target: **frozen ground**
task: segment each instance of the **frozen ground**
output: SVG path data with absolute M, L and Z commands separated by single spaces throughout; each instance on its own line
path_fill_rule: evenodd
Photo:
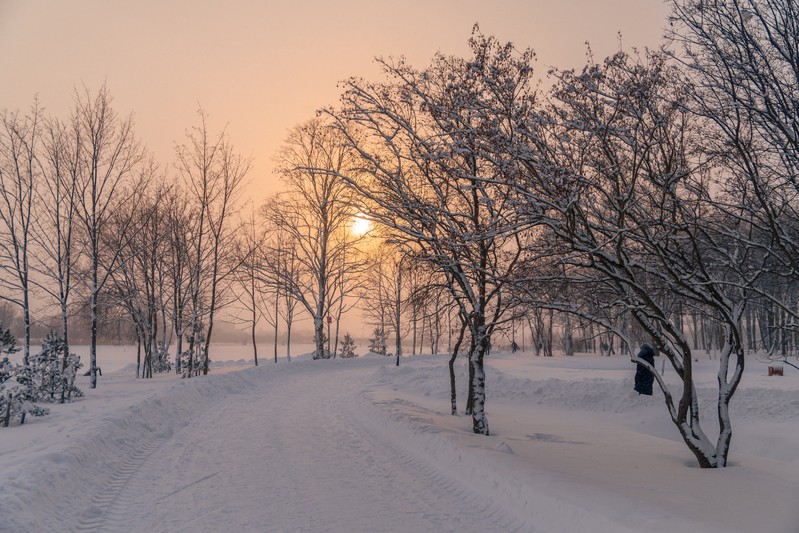
M 534 358 L 531 354 L 494 354 L 489 358 L 487 410 L 492 437 L 473 436 L 469 417 L 449 415 L 449 388 L 445 356 L 406 357 L 398 369 L 386 357 L 370 356 L 355 360 L 311 361 L 307 357 L 249 368 L 245 350 L 229 348 L 213 376 L 188 380 L 168 376 L 136 381 L 122 363 L 119 372 L 106 372 L 93 392 L 82 382 L 88 397 L 73 404 L 53 407 L 51 415 L 17 428 L 0 430 L 0 531 L 362 531 L 753 532 L 796 533 L 799 529 L 799 372 L 787 368 L 785 377 L 766 377 L 766 365 L 752 360 L 733 404 L 733 446 L 728 469 L 701 471 L 669 422 L 661 395 L 641 397 L 631 391 L 634 368 L 625 357 Z M 716 361 L 700 360 L 700 396 L 712 398 Z M 465 389 L 465 364 L 459 364 L 458 384 Z M 129 354 L 105 359 L 126 361 Z M 713 410 L 704 415 L 710 425 Z

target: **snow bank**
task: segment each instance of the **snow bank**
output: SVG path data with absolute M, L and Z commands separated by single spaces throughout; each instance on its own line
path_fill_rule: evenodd
M 55 420 L 41 419 L 34 423 L 1 432 L 3 457 L 0 465 L 7 481 L 0 488 L 0 531 L 55 531 L 60 529 L 59 516 L 68 517 L 92 511 L 91 488 L 111 482 L 109 475 L 117 470 L 120 462 L 128 462 L 132 468 L 145 468 L 147 454 L 181 427 L 189 423 L 210 404 L 260 385 L 276 373 L 256 368 L 245 372 L 234 372 L 184 380 L 175 379 L 171 376 L 160 376 L 154 380 L 110 380 L 101 378 L 97 389 L 88 393 L 89 398 L 70 405 L 54 406 L 52 416 Z M 68 424 L 75 419 L 58 420 L 60 411 L 77 410 L 81 423 L 71 428 Z

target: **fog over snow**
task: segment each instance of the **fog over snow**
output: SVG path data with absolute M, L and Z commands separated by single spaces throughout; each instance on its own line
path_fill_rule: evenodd
M 171 374 L 137 381 L 128 367 L 103 375 L 95 391 L 82 384 L 87 397 L 70 404 L 52 406 L 51 415 L 0 431 L 0 531 L 372 531 L 765 532 L 794 533 L 799 530 L 799 373 L 787 368 L 785 377 L 767 377 L 766 365 L 752 358 L 732 406 L 734 436 L 728 468 L 700 470 L 669 419 L 659 390 L 650 398 L 632 392 L 634 367 L 625 356 L 589 356 L 538 358 L 529 353 L 493 353 L 487 360 L 487 410 L 492 436 L 472 435 L 470 417 L 449 415 L 449 380 L 445 356 L 407 356 L 397 368 L 391 358 L 371 355 L 352 360 L 265 360 L 256 368 L 224 348 L 216 348 L 218 363 L 209 377 L 180 380 Z M 717 360 L 698 361 L 698 390 L 701 400 L 713 400 Z M 460 413 L 465 400 L 466 364 L 457 365 Z M 118 349 L 117 361 L 130 360 L 130 351 Z M 703 412 L 707 425 L 715 415 Z

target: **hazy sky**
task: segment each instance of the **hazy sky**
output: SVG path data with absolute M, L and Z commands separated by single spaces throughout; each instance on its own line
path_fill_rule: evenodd
M 377 77 L 373 57 L 405 55 L 417 67 L 424 67 L 436 51 L 464 55 L 473 23 L 479 23 L 483 32 L 536 51 L 541 75 L 550 67 L 579 67 L 585 62 L 585 41 L 589 41 L 597 59 L 617 50 L 620 31 L 625 49 L 659 45 L 668 10 L 662 0 L 418 0 L 386 2 L 359 0 L 323 1 L 319 0 L 247 1 L 191 0 L 0 0 L 0 108 L 28 108 L 36 93 L 49 112 L 63 117 L 71 104 L 74 88 L 84 85 L 94 92 L 105 81 L 121 114 L 134 113 L 138 135 L 163 165 L 171 162 L 174 142 L 182 140 L 185 130 L 196 123 L 196 108 L 201 104 L 210 115 L 210 125 L 215 131 L 227 124 L 229 136 L 240 153 L 254 156 L 251 197 L 258 200 L 280 187 L 271 170 L 271 159 L 291 126 L 312 117 L 317 108 L 338 102 L 337 82 L 350 76 Z

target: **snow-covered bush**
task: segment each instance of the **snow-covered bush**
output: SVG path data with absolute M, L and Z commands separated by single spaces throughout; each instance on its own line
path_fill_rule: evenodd
M 359 356 L 355 351 L 356 346 L 354 340 L 348 332 L 344 337 L 341 350 L 340 357 L 345 358 L 354 358 Z
M 331 351 L 325 348 L 320 352 L 315 352 L 312 359 L 330 359 L 332 356 Z M 323 346 L 328 346 L 328 336 L 322 331 L 322 335 L 321 344 Z
M 187 335 L 186 341 L 190 348 L 180 353 L 180 368 L 182 372 L 182 377 L 186 378 L 199 375 L 202 370 L 205 359 L 204 341 L 205 337 L 201 332 L 197 337 L 197 342 L 192 342 L 193 338 L 191 335 Z
M 13 353 L 17 352 L 19 349 L 15 347 L 15 339 L 8 329 L 4 328 L 0 321 L 0 356 L 2 359 L 0 362 L 0 385 L 10 378 L 14 366 L 10 362 L 8 356 Z M 0 416 L 4 415 L 0 412 Z
M 42 342 L 42 350 L 37 354 L 30 356 L 28 365 L 13 365 L 5 357 L 0 367 L 0 415 L 5 426 L 15 420 L 23 424 L 27 413 L 33 416 L 42 416 L 49 413 L 48 409 L 40 407 L 35 403 L 42 402 L 48 403 L 70 401 L 74 398 L 83 396 L 82 391 L 74 385 L 78 369 L 82 366 L 79 356 L 75 354 L 66 354 L 66 344 L 55 332 L 51 332 Z M 11 351 L 17 351 L 13 347 L 13 340 L 10 344 L 5 336 L 3 342 L 4 349 L 11 345 Z
M 22 424 L 28 412 L 33 416 L 42 416 L 49 413 L 48 409 L 41 408 L 33 403 L 37 400 L 37 389 L 33 375 L 32 366 L 26 366 L 18 364 L 11 364 L 7 356 L 19 350 L 15 346 L 15 339 L 6 328 L 5 330 L 0 324 L 0 355 L 4 356 L 0 365 L 0 426 L 7 427 L 15 422 Z
M 374 329 L 372 338 L 370 338 L 370 343 L 369 350 L 374 353 L 382 354 L 383 355 L 387 355 L 387 346 L 385 340 L 385 335 L 384 331 L 381 327 L 377 326 Z
M 43 341 L 41 352 L 30 357 L 30 365 L 33 394 L 33 401 L 53 402 L 58 401 L 62 402 L 69 401 L 74 397 L 82 397 L 82 392 L 74 384 L 78 369 L 83 366 L 80 362 L 80 357 L 75 354 L 67 354 L 65 342 L 55 331 L 51 331 Z
M 0 322 L 0 355 L 5 361 L 9 361 L 8 360 L 7 356 L 20 350 L 15 347 L 15 339 L 14 337 L 7 328 L 4 328 L 2 322 Z
M 201 373 L 204 359 L 204 348 L 200 345 L 195 345 L 193 354 L 191 350 L 182 351 L 180 355 L 180 368 L 182 372 L 182 377 L 184 378 L 196 376 Z
M 170 372 L 172 365 L 169 356 L 169 349 L 164 343 L 159 341 L 152 357 L 152 370 L 157 373 Z

